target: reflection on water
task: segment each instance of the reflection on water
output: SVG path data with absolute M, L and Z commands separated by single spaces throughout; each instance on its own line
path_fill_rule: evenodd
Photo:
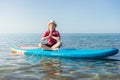
M 28 63 L 33 64 L 38 64 L 39 62 L 41 69 L 44 71 L 41 73 L 44 73 L 44 77 L 42 77 L 42 80 L 73 80 L 73 78 L 70 78 L 72 77 L 62 75 L 62 72 L 65 72 L 61 69 L 63 69 L 62 65 L 61 60 L 60 58 L 52 58 L 48 57 L 34 56 L 26 56 L 25 58 Z
M 41 63 L 43 68 L 46 72 L 46 79 L 44 80 L 56 80 L 60 78 L 61 76 L 62 71 L 61 68 L 61 62 L 59 60 L 55 59 L 46 58 L 42 58 L 42 59 Z
M 56 58 L 40 56 L 33 56 L 28 55 L 24 56 L 12 55 L 11 58 L 8 58 L 9 62 L 9 64 L 6 62 L 5 64 L 7 65 L 1 65 L 0 68 L 0 79 L 5 80 L 18 80 L 16 79 L 25 80 L 119 80 L 120 78 L 120 65 L 119 60 L 111 59 L 103 59 L 99 60 L 93 59 L 74 59 L 60 58 L 58 57 Z M 11 63 L 13 64 L 10 64 Z
M 28 55 L 23 57 L 25 61 L 23 61 L 29 63 L 27 64 L 25 63 L 21 64 L 17 69 L 17 67 L 10 70 L 6 70 L 5 73 L 9 73 L 12 72 L 12 73 L 10 76 L 9 74 L 9 78 L 20 78 L 34 80 L 66 80 L 114 80 L 119 80 L 120 78 L 120 65 L 119 60 L 111 59 L 108 58 L 108 59 L 76 59 L 58 58 L 58 57 L 56 58 L 40 56 L 32 56 Z M 15 73 L 18 74 L 15 76 L 11 75 Z M 19 76 L 19 74 L 23 74 L 23 77 Z M 4 72 L 4 71 L 3 70 L 2 74 Z M 28 77 L 29 76 L 31 77 Z

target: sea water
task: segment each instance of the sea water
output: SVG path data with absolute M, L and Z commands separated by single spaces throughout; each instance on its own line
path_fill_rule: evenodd
M 42 34 L 0 34 L 0 80 L 119 80 L 120 78 L 120 52 L 116 55 L 105 59 L 98 59 L 100 60 L 92 59 L 73 59 L 56 57 L 52 58 L 44 56 L 36 56 L 28 55 L 30 56 L 17 55 L 10 52 L 10 48 L 14 46 L 37 46 L 40 41 Z M 120 34 L 118 33 L 73 33 L 62 33 L 61 35 L 63 44 L 61 48 L 66 48 L 85 49 L 102 49 L 113 48 L 117 48 L 120 50 Z

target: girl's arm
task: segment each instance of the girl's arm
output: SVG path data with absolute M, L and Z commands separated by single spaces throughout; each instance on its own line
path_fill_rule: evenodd
M 58 41 L 60 41 L 62 39 L 59 37 L 52 36 L 52 38 Z
M 57 32 L 56 34 L 56 38 L 55 36 L 51 36 L 52 38 L 58 41 L 62 40 L 61 39 L 59 32 Z
M 52 37 L 51 31 L 50 34 L 48 36 L 44 37 L 41 38 L 41 41 L 43 41 L 51 37 Z
M 43 37 L 42 36 L 41 41 L 43 41 L 49 38 L 51 36 L 45 36 L 47 37 Z
M 52 31 L 50 31 L 50 34 L 48 36 L 44 37 L 41 38 L 41 41 L 43 41 L 51 37 L 52 35 Z
M 62 39 L 60 37 L 56 37 L 52 36 L 48 35 L 50 36 L 43 37 L 42 36 L 41 41 L 43 41 L 51 37 L 56 40 L 60 41 Z

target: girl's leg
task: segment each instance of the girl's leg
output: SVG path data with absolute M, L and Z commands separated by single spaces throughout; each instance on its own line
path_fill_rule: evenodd
M 57 50 L 62 44 L 62 42 L 58 42 L 50 48 L 53 50 Z
M 52 49 L 44 44 L 40 43 L 39 46 L 44 50 L 50 50 Z

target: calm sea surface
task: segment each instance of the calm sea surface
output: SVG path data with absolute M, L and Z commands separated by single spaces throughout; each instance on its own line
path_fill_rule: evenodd
M 19 45 L 26 46 L 34 46 L 38 45 L 39 42 L 41 37 L 41 34 L 0 34 L 0 80 L 120 80 L 120 52 L 116 55 L 106 59 L 97 60 L 93 59 L 73 59 L 61 58 L 57 57 L 55 58 L 51 58 L 43 56 L 22 56 L 13 54 L 10 52 L 10 48 L 13 46 L 21 46 Z M 62 48 L 67 48 L 86 49 L 101 49 L 114 48 L 118 48 L 120 51 L 120 34 L 116 33 L 112 34 L 113 33 L 107 34 L 87 34 L 89 33 L 83 34 L 74 34 L 71 33 L 67 34 L 61 34 L 62 38 L 63 45 Z

